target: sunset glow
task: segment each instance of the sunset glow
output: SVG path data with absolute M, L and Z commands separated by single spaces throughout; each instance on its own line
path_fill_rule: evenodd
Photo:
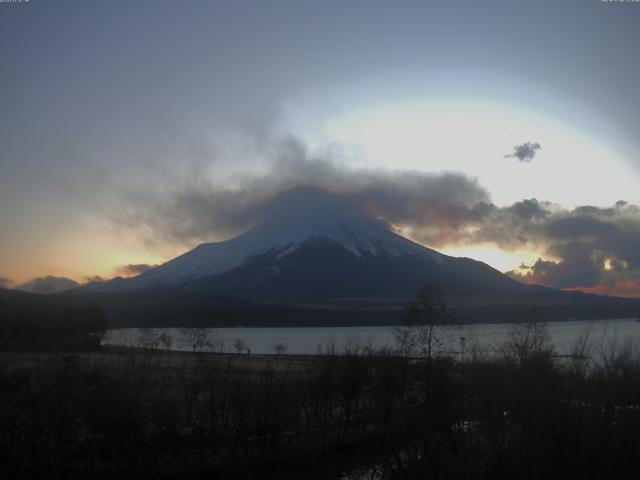
M 637 295 L 640 182 L 637 81 L 640 65 L 637 52 L 624 46 L 637 45 L 640 10 L 591 2 L 486 8 L 474 1 L 463 18 L 453 5 L 416 2 L 413 15 L 376 6 L 363 13 L 350 4 L 337 16 L 319 5 L 289 6 L 286 16 L 262 5 L 246 10 L 223 2 L 164 5 L 162 9 L 146 8 L 147 2 L 73 5 L 73 15 L 47 1 L 1 5 L 0 34 L 4 48 L 2 87 L 0 210 L 0 285 L 15 287 L 42 276 L 67 277 L 76 282 L 130 274 L 171 259 L 201 244 L 233 238 L 267 219 L 273 198 L 300 185 L 313 186 L 368 204 L 372 214 L 407 233 L 414 241 L 447 254 L 474 258 L 528 282 L 542 281 L 554 287 L 600 290 L 613 283 L 618 294 Z M 253 27 L 239 36 L 238 26 L 247 22 Z M 546 7 L 554 10 L 554 22 L 547 22 Z M 116 38 L 106 25 L 121 25 Z M 57 36 L 41 25 L 54 25 Z M 95 32 L 87 45 L 87 30 Z

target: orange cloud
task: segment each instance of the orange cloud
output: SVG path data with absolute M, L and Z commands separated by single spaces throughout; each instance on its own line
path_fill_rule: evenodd
M 148 270 L 159 265 L 156 264 L 146 264 L 143 263 L 139 264 L 129 264 L 118 267 L 116 271 L 119 276 L 127 277 L 131 277 L 136 276 Z
M 576 287 L 563 289 L 567 291 L 578 291 L 600 295 L 608 296 L 610 295 L 631 298 L 640 298 L 640 281 L 632 279 L 616 280 L 612 285 L 604 285 L 600 284 L 593 287 Z

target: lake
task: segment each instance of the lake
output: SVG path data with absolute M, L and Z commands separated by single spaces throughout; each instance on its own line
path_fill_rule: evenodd
M 364 326 L 358 327 L 211 328 L 206 329 L 211 345 L 202 351 L 236 352 L 235 344 L 242 343 L 245 351 L 257 354 L 274 354 L 278 344 L 283 346 L 286 354 L 314 354 L 333 349 L 335 353 L 343 353 L 347 347 L 371 345 L 375 350 L 386 346 L 393 347 L 393 326 Z M 586 336 L 593 348 L 629 345 L 635 347 L 640 345 L 640 322 L 634 319 L 551 322 L 546 325 L 557 354 L 570 354 L 573 345 Z M 495 352 L 497 347 L 507 339 L 515 324 L 502 323 L 468 325 L 452 327 L 437 327 L 437 334 L 442 342 L 439 348 L 441 352 L 453 354 L 460 352 L 461 337 L 465 337 L 465 351 Z M 192 351 L 192 347 L 184 331 L 173 328 L 140 329 L 136 328 L 109 330 L 103 341 L 103 345 L 142 346 L 144 334 L 154 337 L 164 334 L 170 337 L 170 350 Z

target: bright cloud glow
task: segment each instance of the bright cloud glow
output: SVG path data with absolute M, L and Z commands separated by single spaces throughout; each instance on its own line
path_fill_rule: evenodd
M 582 204 L 609 205 L 620 199 L 636 202 L 640 199 L 637 176 L 614 149 L 559 121 L 524 108 L 495 102 L 481 101 L 467 101 L 423 100 L 425 101 L 384 103 L 343 113 L 326 121 L 316 139 L 341 144 L 356 152 L 361 161 L 371 167 L 394 168 L 407 168 L 425 171 L 461 171 L 476 178 L 492 192 L 494 202 L 499 205 L 509 204 L 522 199 L 536 197 L 570 207 Z M 542 147 L 532 162 L 524 164 L 513 158 L 504 158 L 516 146 L 525 142 L 539 142 Z
M 510 271 L 518 268 L 522 263 L 529 264 L 533 263 L 542 256 L 540 253 L 529 251 L 509 251 L 498 248 L 491 244 L 477 244 L 479 245 L 468 246 L 452 247 L 440 249 L 441 253 L 457 257 L 466 257 L 484 262 L 502 272 Z

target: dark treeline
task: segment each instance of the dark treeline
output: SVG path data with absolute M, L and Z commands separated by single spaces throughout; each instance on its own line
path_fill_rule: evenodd
M 543 325 L 526 324 L 514 330 L 497 357 L 485 358 L 471 347 L 464 358 L 426 356 L 425 330 L 421 330 L 418 344 L 399 331 L 406 348 L 418 347 L 420 358 L 398 356 L 398 351 L 376 351 L 354 343 L 338 356 L 332 350 L 310 357 L 191 354 L 150 349 L 134 349 L 77 355 L 4 353 L 0 370 L 0 474 L 3 478 L 153 476 L 213 475 L 217 478 L 341 478 L 375 478 L 437 478 L 502 479 L 525 478 L 623 478 L 640 467 L 640 361 L 628 345 L 613 344 L 592 349 L 593 359 L 585 357 L 586 343 L 577 344 L 574 357 L 560 361 L 554 357 Z
M 58 347 L 89 348 L 99 347 L 102 336 L 107 326 L 106 319 L 102 308 L 95 302 L 62 295 L 43 295 L 18 292 L 8 296 L 0 301 L 0 342 L 6 346 L 10 345 L 28 348 L 54 348 Z

